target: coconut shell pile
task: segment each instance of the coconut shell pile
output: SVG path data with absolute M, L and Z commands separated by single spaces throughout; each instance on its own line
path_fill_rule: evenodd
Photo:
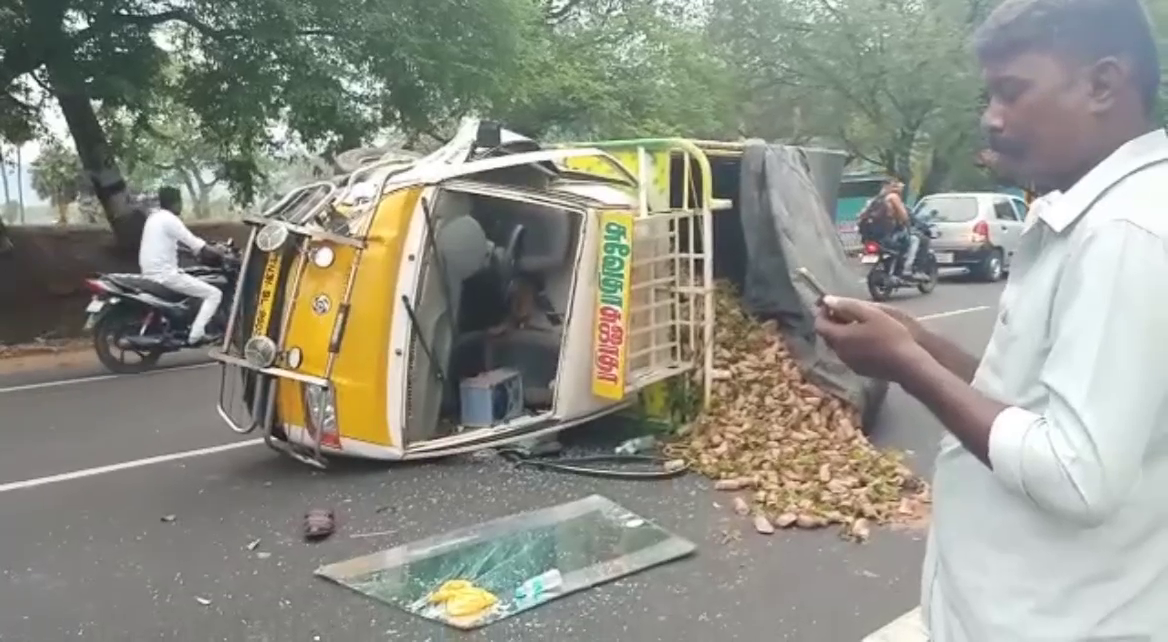
M 715 480 L 715 489 L 734 495 L 729 500 L 735 512 L 762 534 L 772 534 L 776 528 L 815 529 L 838 525 L 844 537 L 865 541 L 873 524 L 918 524 L 928 517 L 929 499 L 927 486 L 904 465 L 899 454 L 877 450 L 861 432 L 858 411 L 807 381 L 786 348 L 776 325 L 757 322 L 745 314 L 732 290 L 720 286 L 717 297 L 713 388 L 710 406 L 671 449 L 673 456 L 687 460 L 695 470 Z

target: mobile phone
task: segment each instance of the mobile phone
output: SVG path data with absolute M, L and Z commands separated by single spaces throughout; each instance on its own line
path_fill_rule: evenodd
M 830 294 L 806 267 L 801 267 L 796 270 L 796 274 L 817 295 L 817 301 Z

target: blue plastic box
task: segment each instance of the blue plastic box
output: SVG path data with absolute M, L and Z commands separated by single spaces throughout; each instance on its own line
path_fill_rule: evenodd
M 463 427 L 478 428 L 491 427 L 518 417 L 523 413 L 523 388 L 521 375 L 517 370 L 510 368 L 498 368 L 460 382 L 461 422 Z

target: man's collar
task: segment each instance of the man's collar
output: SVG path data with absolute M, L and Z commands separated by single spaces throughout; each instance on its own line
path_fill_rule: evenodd
M 1127 142 L 1091 170 L 1065 193 L 1054 199 L 1036 215 L 1055 232 L 1060 233 L 1076 222 L 1105 191 L 1140 167 L 1159 160 L 1168 160 L 1168 134 L 1162 129 L 1157 129 Z
M 1024 221 L 1024 231 L 1030 229 L 1038 219 L 1046 220 L 1046 215 L 1057 201 L 1063 197 L 1063 192 L 1055 190 L 1045 194 L 1032 202 L 1029 207 L 1027 215 Z

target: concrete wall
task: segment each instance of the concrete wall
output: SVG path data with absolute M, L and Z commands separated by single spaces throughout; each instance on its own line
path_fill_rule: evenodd
M 84 322 L 83 308 L 89 297 L 82 280 L 99 272 L 138 272 L 136 253 L 120 254 L 115 250 L 112 235 L 107 228 L 95 226 L 18 226 L 8 228 L 14 249 L 0 258 L 0 344 L 22 343 L 43 336 L 66 337 L 78 335 Z M 239 245 L 246 241 L 246 226 L 233 222 L 192 222 L 189 227 L 198 235 L 213 242 L 234 238 Z

